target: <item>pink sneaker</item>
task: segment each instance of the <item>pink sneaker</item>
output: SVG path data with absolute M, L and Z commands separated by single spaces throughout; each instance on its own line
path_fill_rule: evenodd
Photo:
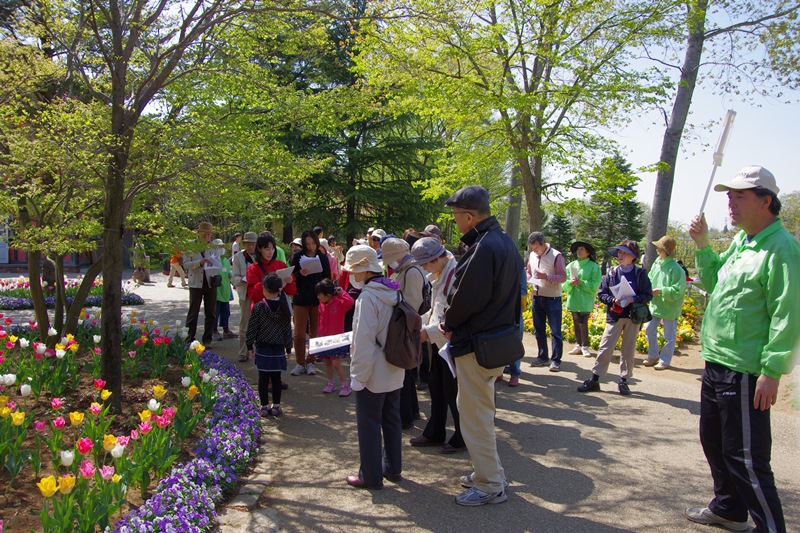
M 336 386 L 335 382 L 331 380 L 327 382 L 326 386 L 323 388 L 322 392 L 328 394 L 326 393 L 331 393 L 335 391 L 336 390 Z
M 341 387 L 339 394 L 340 397 L 346 397 L 350 395 L 352 391 L 350 386 L 348 383 L 344 383 Z

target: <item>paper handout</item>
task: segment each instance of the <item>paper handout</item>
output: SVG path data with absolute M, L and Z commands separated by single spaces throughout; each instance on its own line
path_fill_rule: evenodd
M 292 274 L 294 267 L 286 267 L 288 268 L 280 269 L 275 272 L 281 280 L 284 280 L 285 278 L 289 278 Z
M 318 256 L 310 257 L 301 254 L 299 261 L 301 270 L 303 269 L 307 270 L 307 274 L 319 273 L 322 272 L 322 265 L 320 260 Z
M 619 284 L 608 287 L 614 297 L 618 300 L 632 300 L 636 293 L 635 293 L 627 279 L 623 276 L 621 276 L 621 280 Z
M 449 342 L 446 342 L 438 351 L 439 356 L 446 362 L 452 374 L 453 378 L 457 378 L 456 372 L 456 368 L 454 363 L 453 358 L 449 351 L 450 347 Z
M 345 346 L 349 346 L 352 342 L 352 331 L 340 334 L 313 338 L 309 339 L 309 348 L 308 353 L 313 354 Z

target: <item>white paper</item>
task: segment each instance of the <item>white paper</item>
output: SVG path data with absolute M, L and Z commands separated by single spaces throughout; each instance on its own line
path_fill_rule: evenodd
M 578 269 L 575 264 L 570 266 L 571 279 L 578 279 L 578 275 L 579 275 Z
M 218 248 L 211 248 L 204 253 L 204 258 L 211 262 L 204 264 L 203 269 L 206 270 L 214 270 L 216 271 L 222 268 L 221 260 L 218 252 Z
M 299 261 L 301 270 L 305 269 L 308 272 L 305 274 L 322 273 L 322 265 L 320 260 L 318 256 L 310 257 L 304 255 L 300 255 Z
M 352 331 L 340 334 L 321 337 L 311 338 L 309 341 L 309 346 L 308 353 L 313 354 L 345 346 L 349 346 L 352 342 Z
M 619 284 L 609 287 L 612 294 L 617 300 L 631 299 L 635 296 L 635 292 L 628 281 L 624 276 L 621 276 L 621 280 Z
M 282 281 L 286 278 L 290 278 L 294 269 L 294 267 L 286 267 L 288 268 L 280 269 L 275 272 Z
M 455 365 L 452 356 L 449 351 L 450 347 L 449 342 L 446 342 L 438 351 L 439 356 L 446 362 L 452 374 L 453 378 L 457 378 Z

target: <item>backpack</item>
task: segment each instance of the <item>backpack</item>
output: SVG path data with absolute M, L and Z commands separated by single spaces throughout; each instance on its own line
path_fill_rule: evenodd
M 422 315 L 428 312 L 432 306 L 432 289 L 431 284 L 427 278 L 427 277 L 419 267 L 413 265 L 404 271 L 404 280 L 411 268 L 417 269 L 423 277 L 422 298 L 422 302 L 418 310 L 418 314 Z
M 422 326 L 420 314 L 411 307 L 402 297 L 401 291 L 397 291 L 397 302 L 393 308 L 388 327 L 385 345 L 383 349 L 387 362 L 395 366 L 408 370 L 418 367 L 422 360 L 422 351 L 420 331 Z

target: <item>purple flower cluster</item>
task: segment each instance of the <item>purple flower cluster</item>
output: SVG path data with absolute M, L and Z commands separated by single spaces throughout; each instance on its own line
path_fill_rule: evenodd
M 168 476 L 161 480 L 154 495 L 138 509 L 132 511 L 117 524 L 115 531 L 123 533 L 167 531 L 174 532 L 198 532 L 210 529 L 216 517 L 215 504 L 221 502 L 224 491 L 234 486 L 237 480 L 237 475 L 243 473 L 256 453 L 260 434 L 259 404 L 257 395 L 240 371 L 234 365 L 218 355 L 205 351 L 199 360 L 205 368 L 216 368 L 220 374 L 212 381 L 218 394 L 212 412 L 206 420 L 204 435 L 195 448 L 196 457 L 187 463 L 174 467 Z
M 0 309 L 9 310 L 33 309 L 33 300 L 30 298 L 0 296 Z M 123 305 L 144 305 L 144 301 L 141 296 L 134 293 L 129 293 L 123 292 L 121 300 Z M 102 298 L 99 296 L 88 296 L 85 301 L 84 307 L 100 307 Z M 44 299 L 47 308 L 55 308 L 55 296 L 46 296 Z M 66 299 L 70 306 L 74 298 L 68 296 Z

